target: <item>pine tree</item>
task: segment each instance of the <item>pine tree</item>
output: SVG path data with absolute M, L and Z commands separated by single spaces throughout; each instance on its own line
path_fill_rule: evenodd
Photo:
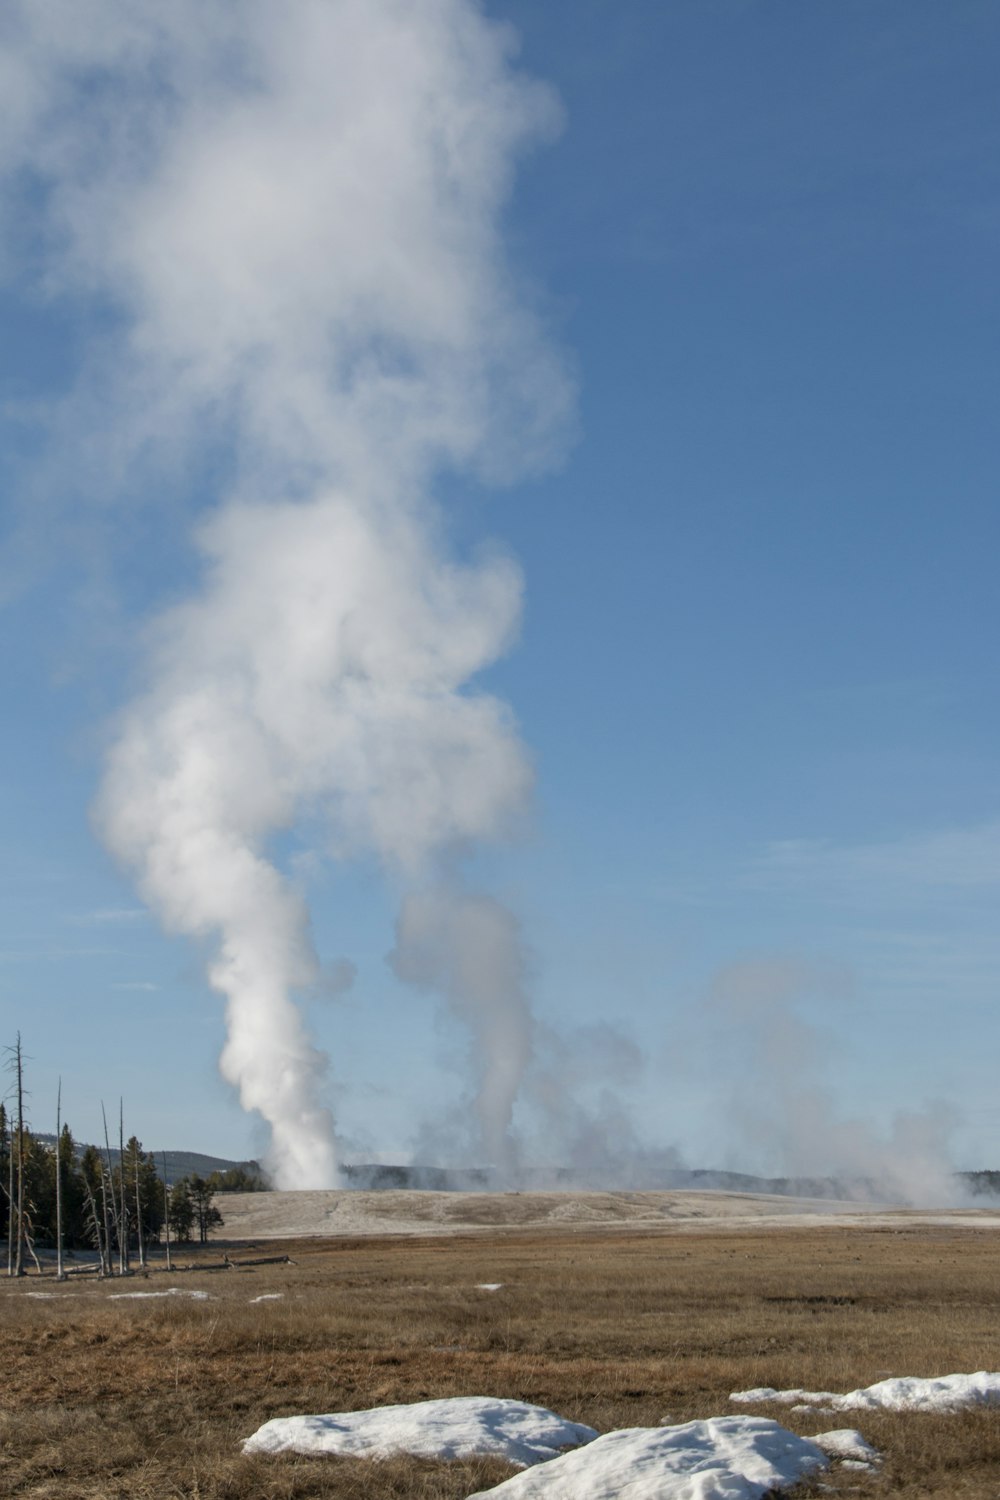
M 195 1218 L 195 1211 L 189 1190 L 187 1179 L 181 1179 L 171 1187 L 169 1195 L 169 1223 L 175 1240 L 183 1243 L 190 1242 Z
M 67 1248 L 78 1248 L 91 1243 L 88 1226 L 87 1199 L 82 1170 L 82 1163 L 78 1161 L 76 1145 L 69 1124 L 64 1124 L 60 1133 L 58 1153 L 62 1182 L 64 1234 Z
M 120 1190 L 129 1202 L 133 1242 L 143 1258 L 143 1248 L 159 1240 L 163 1219 L 163 1191 L 152 1153 L 143 1153 L 141 1142 L 133 1135 L 126 1144 L 119 1178 Z
M 192 1174 L 188 1184 L 199 1234 L 199 1242 L 204 1245 L 208 1242 L 209 1231 L 213 1228 L 222 1226 L 224 1222 L 222 1215 L 213 1203 L 214 1191 L 212 1184 L 196 1174 Z

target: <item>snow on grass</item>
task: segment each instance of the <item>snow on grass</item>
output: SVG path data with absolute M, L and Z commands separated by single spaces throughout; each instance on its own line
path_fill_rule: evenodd
M 808 1440 L 814 1444 L 831 1457 L 845 1461 L 846 1466 L 866 1468 L 878 1465 L 881 1461 L 882 1456 L 878 1450 L 871 1446 L 857 1430 L 844 1428 L 812 1435 Z
M 139 1291 L 109 1294 L 108 1300 L 123 1300 L 161 1298 L 177 1296 L 186 1297 L 197 1300 L 209 1300 L 209 1294 L 201 1290 L 180 1289 L 175 1287 L 159 1291 Z
M 476 1285 L 476 1289 L 483 1290 L 489 1292 L 494 1292 L 499 1290 L 503 1287 L 504 1283 L 480 1283 Z
M 722 1417 L 670 1427 L 623 1429 L 598 1438 L 586 1447 L 519 1474 L 471 1500 L 483 1500 L 486 1495 L 504 1500 L 758 1500 L 769 1492 L 791 1486 L 805 1476 L 828 1465 L 829 1460 L 819 1446 L 784 1429 L 774 1422 L 758 1418 Z
M 279 1292 L 277 1293 L 262 1294 L 249 1299 L 251 1304 L 259 1303 L 278 1300 L 283 1300 L 284 1294 Z
M 1000 1404 L 1000 1372 L 980 1372 L 972 1374 L 951 1374 L 936 1378 L 895 1377 L 843 1394 L 795 1389 L 785 1390 L 763 1387 L 731 1393 L 730 1400 L 742 1404 L 774 1402 L 793 1406 L 795 1410 L 823 1409 L 829 1411 L 860 1410 L 930 1411 L 949 1412 L 975 1406 Z
M 243 1443 L 244 1453 L 292 1451 L 307 1454 L 323 1453 L 381 1458 L 400 1453 L 446 1459 L 493 1455 L 523 1467 L 554 1458 L 563 1448 L 589 1443 L 598 1436 L 592 1428 L 566 1420 L 545 1409 L 514 1400 L 482 1397 L 457 1397 L 362 1411 L 271 1419 Z

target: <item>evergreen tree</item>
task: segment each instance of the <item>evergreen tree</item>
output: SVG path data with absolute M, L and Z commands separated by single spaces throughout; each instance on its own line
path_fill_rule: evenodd
M 221 1171 L 217 1169 L 210 1173 L 207 1180 L 214 1192 L 249 1192 L 265 1190 L 265 1182 L 257 1171 L 249 1171 L 243 1167 L 238 1166 Z
M 141 1211 L 141 1230 L 144 1243 L 148 1245 L 159 1240 L 163 1219 L 163 1189 L 152 1153 L 143 1153 L 141 1142 L 133 1135 L 126 1144 L 122 1166 L 116 1173 L 116 1191 L 123 1190 L 129 1209 L 130 1234 L 133 1245 L 138 1246 L 139 1224 L 137 1217 L 137 1180 L 138 1184 L 138 1207 Z
M 209 1181 L 202 1178 L 197 1174 L 192 1174 L 188 1182 L 188 1188 L 194 1211 L 194 1216 L 198 1229 L 200 1244 L 207 1244 L 209 1232 L 212 1228 L 223 1226 L 224 1221 L 222 1215 L 213 1203 L 214 1189 Z
M 34 1138 L 26 1128 L 23 1132 L 22 1153 L 25 1233 L 30 1244 L 54 1242 L 55 1206 L 55 1157 L 53 1152 Z
M 58 1148 L 58 1167 L 61 1174 L 62 1207 L 65 1245 L 70 1249 L 83 1247 L 91 1242 L 88 1225 L 87 1201 L 81 1165 L 77 1158 L 76 1146 L 69 1124 L 62 1127 Z
M 190 1242 L 195 1219 L 195 1211 L 189 1190 L 187 1179 L 181 1179 L 170 1188 L 168 1214 L 172 1236 L 177 1241 L 183 1243 Z

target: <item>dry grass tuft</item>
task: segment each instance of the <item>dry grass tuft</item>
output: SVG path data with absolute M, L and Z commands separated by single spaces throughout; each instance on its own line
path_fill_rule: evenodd
M 764 1385 L 846 1390 L 892 1374 L 928 1375 L 1000 1367 L 1000 1294 L 995 1237 L 986 1231 L 914 1226 L 899 1232 L 836 1228 L 705 1233 L 498 1233 L 497 1237 L 302 1242 L 287 1246 L 297 1263 L 228 1273 L 156 1271 L 128 1289 L 205 1289 L 212 1300 L 109 1301 L 121 1285 L 43 1283 L 58 1299 L 28 1298 L 43 1282 L 0 1283 L 0 1493 L 37 1500 L 150 1500 L 169 1496 L 221 1500 L 300 1500 L 314 1496 L 451 1500 L 497 1483 L 513 1470 L 496 1460 L 440 1464 L 403 1457 L 382 1463 L 328 1458 L 241 1456 L 241 1441 L 271 1416 L 350 1409 L 450 1395 L 489 1394 L 533 1401 L 602 1430 L 729 1413 L 731 1390 Z M 979 1411 L 948 1416 L 858 1413 L 832 1418 L 761 1406 L 760 1411 L 806 1434 L 832 1426 L 855 1425 L 887 1456 L 880 1477 L 835 1470 L 821 1480 L 836 1492 L 909 1497 L 993 1497 L 1000 1493 L 1000 1413 Z M 476 1283 L 500 1281 L 500 1292 L 479 1291 Z M 250 1302 L 277 1291 L 282 1301 Z

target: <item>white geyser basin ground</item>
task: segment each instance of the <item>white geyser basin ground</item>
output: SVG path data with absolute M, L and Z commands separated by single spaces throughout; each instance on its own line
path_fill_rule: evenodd
M 1000 1372 L 980 1372 L 968 1374 L 956 1373 L 933 1378 L 895 1377 L 843 1394 L 795 1389 L 779 1390 L 763 1387 L 732 1393 L 730 1399 L 739 1404 L 774 1402 L 799 1408 L 815 1408 L 829 1411 L 876 1410 L 950 1412 L 969 1407 L 1000 1404 Z
M 444 1459 L 496 1455 L 525 1470 L 485 1494 L 568 1500 L 757 1500 L 772 1490 L 785 1488 L 830 1462 L 827 1453 L 876 1456 L 857 1432 L 824 1434 L 815 1442 L 795 1435 L 771 1420 L 746 1416 L 724 1417 L 667 1427 L 627 1429 L 600 1436 L 590 1427 L 568 1421 L 548 1410 L 513 1400 L 467 1396 L 354 1412 L 272 1419 L 244 1443 L 244 1453 L 299 1452 L 383 1458 L 400 1453 Z

